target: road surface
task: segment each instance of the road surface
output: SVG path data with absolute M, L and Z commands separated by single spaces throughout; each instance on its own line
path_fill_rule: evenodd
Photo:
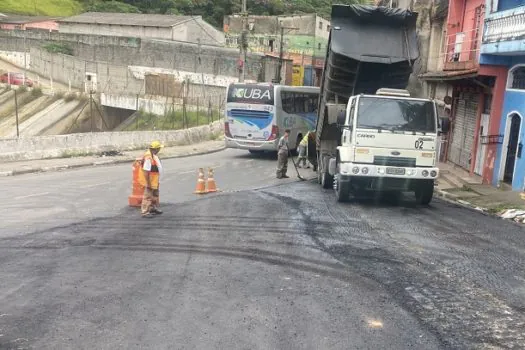
M 129 188 L 130 166 L 117 166 L 14 177 L 0 180 L 7 201 L 3 201 L 4 224 L 0 232 L 0 263 L 2 267 L 0 290 L 0 348 L 20 349 L 133 349 L 144 348 L 169 349 L 525 349 L 525 248 L 523 228 L 437 200 L 429 207 L 416 206 L 411 196 L 394 205 L 364 197 L 345 204 L 337 204 L 331 191 L 321 189 L 316 183 L 274 179 L 275 159 L 252 157 L 243 152 L 229 150 L 211 155 L 166 161 L 168 172 L 161 191 L 165 214 L 149 221 L 124 205 Z M 191 193 L 196 183 L 195 167 L 215 165 L 218 185 L 230 191 L 198 198 Z

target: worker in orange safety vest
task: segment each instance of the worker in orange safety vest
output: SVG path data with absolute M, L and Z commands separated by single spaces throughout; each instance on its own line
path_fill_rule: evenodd
M 162 211 L 158 208 L 159 204 L 159 180 L 162 169 L 161 161 L 157 155 L 163 146 L 159 141 L 153 141 L 150 145 L 149 149 L 147 150 L 142 159 L 142 170 L 139 174 L 139 183 L 144 187 L 144 191 L 141 208 L 142 217 L 146 218 L 150 218 L 157 214 L 162 214 Z

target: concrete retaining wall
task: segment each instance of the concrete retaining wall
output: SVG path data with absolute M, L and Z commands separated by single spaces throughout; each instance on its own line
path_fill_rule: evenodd
M 183 103 L 182 99 L 174 99 L 163 97 L 156 97 L 151 96 L 148 98 L 120 95 L 101 93 L 100 96 L 100 102 L 103 106 L 136 111 L 141 110 L 147 113 L 152 113 L 158 115 L 164 115 L 172 111 L 178 111 L 183 109 Z M 208 110 L 208 108 L 217 109 L 223 112 L 225 103 L 224 100 L 225 100 L 224 96 L 212 96 L 207 98 L 196 98 L 188 99 L 186 106 L 186 111 L 199 111 L 203 112 Z
M 45 136 L 0 140 L 0 161 L 10 161 L 55 158 L 87 154 L 114 150 L 119 151 L 132 150 L 146 148 L 152 140 L 159 140 L 166 146 L 172 146 L 190 144 L 208 140 L 214 136 L 223 132 L 223 121 L 221 120 L 207 125 L 183 130 L 163 131 L 109 132 L 74 134 L 67 135 Z
M 12 30 L 8 31 L 0 31 L 0 49 L 8 51 L 30 52 L 30 48 L 42 48 L 46 43 L 64 44 L 71 48 L 75 57 L 89 61 L 96 61 L 119 65 L 131 65 L 155 67 L 207 74 L 237 77 L 239 75 L 238 68 L 239 50 L 217 46 L 192 44 L 193 43 L 162 40 L 77 34 L 58 33 L 39 30 L 29 30 L 23 31 Z M 267 75 L 273 77 L 278 66 L 278 59 L 274 57 L 269 57 L 256 53 L 249 53 L 247 57 L 246 71 L 246 79 L 260 80 Z
M 25 57 L 23 52 L 15 51 L 0 51 L 0 58 L 1 58 L 9 62 L 11 62 L 20 67 L 24 67 L 29 68 L 30 66 L 30 53 L 26 52 Z

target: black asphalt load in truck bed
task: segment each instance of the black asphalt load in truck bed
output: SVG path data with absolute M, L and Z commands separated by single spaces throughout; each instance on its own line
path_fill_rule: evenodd
M 356 5 L 333 5 L 331 23 L 332 27 L 330 49 L 334 53 L 363 62 L 389 64 L 412 60 L 416 60 L 419 56 L 416 28 L 417 13 L 402 9 Z

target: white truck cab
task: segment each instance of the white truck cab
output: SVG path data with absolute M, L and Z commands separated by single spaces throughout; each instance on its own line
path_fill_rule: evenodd
M 432 199 L 435 179 L 439 176 L 438 160 L 439 150 L 439 131 L 437 107 L 434 101 L 427 99 L 413 98 L 407 90 L 389 89 L 379 89 L 375 95 L 367 95 L 363 94 L 350 97 L 346 106 L 338 104 L 327 105 L 329 115 L 333 117 L 337 112 L 337 126 L 341 131 L 341 138 L 336 149 L 335 156 L 329 159 L 328 169 L 329 176 L 333 178 L 333 185 L 338 201 L 345 201 L 352 190 L 372 190 L 393 192 L 414 191 L 418 202 L 427 205 Z

